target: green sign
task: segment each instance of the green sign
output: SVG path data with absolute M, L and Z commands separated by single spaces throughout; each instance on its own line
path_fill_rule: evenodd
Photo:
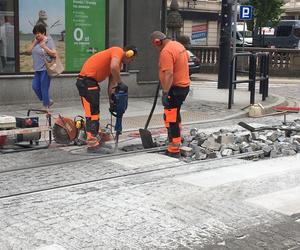
M 79 71 L 88 57 L 97 52 L 105 49 L 105 11 L 105 4 L 106 0 L 66 0 L 65 4 L 66 18 L 66 34 L 65 38 L 66 54 L 66 61 L 65 66 L 67 71 Z

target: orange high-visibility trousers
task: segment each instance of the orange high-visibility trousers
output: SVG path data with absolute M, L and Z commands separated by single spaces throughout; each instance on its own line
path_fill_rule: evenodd
M 99 123 L 100 101 L 100 88 L 98 84 L 95 80 L 88 78 L 78 78 L 76 83 L 81 99 L 85 114 L 86 122 L 87 143 L 88 147 L 94 147 L 100 144 L 97 137 L 100 125 Z
M 168 132 L 168 140 L 169 142 L 167 150 L 170 152 L 174 153 L 178 153 L 180 151 L 181 137 L 181 116 L 180 111 L 181 107 L 187 96 L 189 91 L 189 87 L 182 87 L 172 86 L 168 93 L 169 97 L 169 103 L 168 105 L 164 107 L 164 122 Z

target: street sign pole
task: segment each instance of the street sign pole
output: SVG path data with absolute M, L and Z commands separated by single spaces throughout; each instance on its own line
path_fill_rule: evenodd
M 245 45 L 244 47 L 245 40 L 245 32 L 246 28 L 245 30 L 246 24 L 245 19 L 243 22 L 243 45 L 242 43 L 243 50 L 241 51 L 245 51 L 244 50 Z
M 242 20 L 243 20 L 243 52 L 244 50 L 245 36 L 245 32 L 246 20 L 251 20 L 253 17 L 253 7 L 249 5 L 241 5 L 240 8 L 240 12 L 239 19 Z

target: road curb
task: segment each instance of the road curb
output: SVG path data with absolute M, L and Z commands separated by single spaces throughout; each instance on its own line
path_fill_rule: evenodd
M 241 118 L 248 117 L 249 108 L 248 108 L 244 110 L 236 113 L 232 115 L 227 116 L 220 118 L 213 119 L 203 120 L 188 122 L 184 122 L 181 124 L 186 125 L 201 124 L 218 122 L 227 120 Z M 269 96 L 277 98 L 277 101 L 273 103 L 267 104 L 269 105 L 264 106 L 265 114 L 273 112 L 272 107 L 276 106 L 283 105 L 286 103 L 286 98 L 283 97 L 278 95 L 273 94 Z M 155 129 L 162 128 L 162 126 L 152 126 L 147 129 Z M 132 130 L 125 130 L 128 131 L 134 131 Z

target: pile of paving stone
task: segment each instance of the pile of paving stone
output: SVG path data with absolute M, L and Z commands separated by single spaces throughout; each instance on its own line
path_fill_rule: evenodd
M 294 155 L 300 152 L 300 120 L 295 120 L 295 121 L 284 126 L 276 126 L 276 128 L 285 128 L 285 131 L 279 129 L 275 130 L 267 130 L 251 132 L 246 130 L 232 130 L 222 129 L 216 132 L 209 134 L 204 133 L 197 129 L 190 129 L 190 136 L 185 136 L 181 152 L 183 157 L 184 157 L 188 160 L 201 160 L 217 158 L 228 157 L 239 154 L 260 151 L 260 154 L 256 155 L 260 158 L 268 157 L 272 158 L 277 157 Z M 290 131 L 286 129 L 294 129 L 299 131 Z

